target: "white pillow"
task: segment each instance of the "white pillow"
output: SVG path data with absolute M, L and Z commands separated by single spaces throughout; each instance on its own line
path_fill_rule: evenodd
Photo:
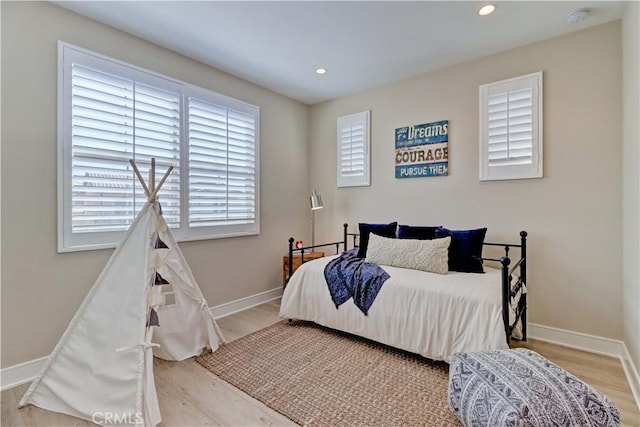
M 366 261 L 377 264 L 419 270 L 441 274 L 447 274 L 448 270 L 448 253 L 451 237 L 429 240 L 401 239 L 385 238 L 371 233 L 368 245 L 366 257 Z

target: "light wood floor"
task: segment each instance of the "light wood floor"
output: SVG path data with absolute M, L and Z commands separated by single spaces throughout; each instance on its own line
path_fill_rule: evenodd
M 293 422 L 215 376 L 192 360 L 180 362 L 167 362 L 156 359 L 154 366 L 155 378 L 163 421 L 162 426 L 268 426 L 295 425 Z M 603 392 L 615 402 L 622 414 L 623 426 L 640 426 L 640 413 L 635 403 L 619 360 L 532 340 L 523 345 L 541 354 Z M 17 410 L 17 402 L 29 386 L 24 385 L 1 393 L 1 426 L 84 426 L 93 424 L 79 419 L 31 406 Z M 275 301 L 217 320 L 228 342 L 272 324 L 278 320 L 279 301 Z

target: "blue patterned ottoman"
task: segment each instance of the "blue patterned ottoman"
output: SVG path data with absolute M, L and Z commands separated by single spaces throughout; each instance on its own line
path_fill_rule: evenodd
M 620 426 L 620 414 L 614 403 L 601 393 L 558 366 L 533 351 L 525 349 L 505 350 L 457 353 L 451 357 L 450 366 L 448 397 L 450 407 L 465 426 Z

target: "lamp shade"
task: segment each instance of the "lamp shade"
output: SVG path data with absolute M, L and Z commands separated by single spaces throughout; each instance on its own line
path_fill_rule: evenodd
M 317 190 L 313 190 L 311 195 L 310 198 L 311 209 L 314 210 L 321 209 L 323 208 L 323 204 L 321 196 L 315 191 Z

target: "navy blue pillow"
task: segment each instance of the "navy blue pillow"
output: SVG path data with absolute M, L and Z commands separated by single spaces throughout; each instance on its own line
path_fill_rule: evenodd
M 379 224 L 359 223 L 359 243 L 358 258 L 365 258 L 369 239 L 369 234 L 373 233 L 380 236 L 390 238 L 395 238 L 396 236 L 397 222 L 393 222 L 388 224 Z
M 436 229 L 441 228 L 440 226 L 420 226 L 398 225 L 398 238 L 401 239 L 431 240 L 436 238 Z
M 436 230 L 436 238 L 451 237 L 451 242 L 449 248 L 449 270 L 453 271 L 479 273 L 484 273 L 483 264 L 481 259 L 484 239 L 486 234 L 487 228 L 476 229 L 472 230 L 451 230 L 441 227 Z

